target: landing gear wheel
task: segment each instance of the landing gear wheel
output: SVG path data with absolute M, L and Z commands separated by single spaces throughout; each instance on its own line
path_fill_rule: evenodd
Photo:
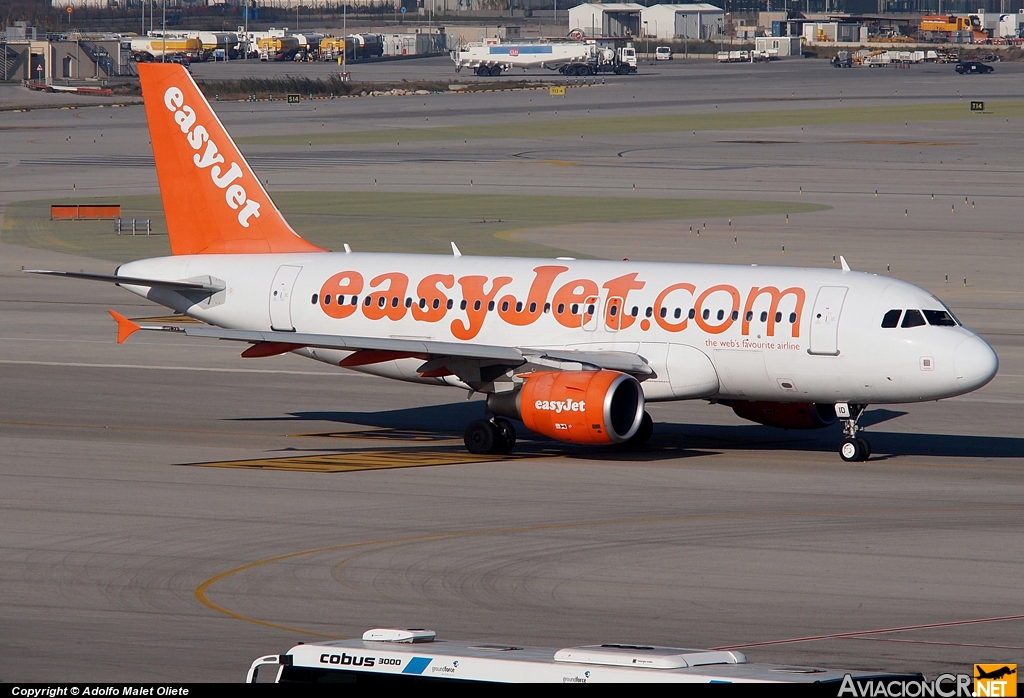
M 843 442 L 840 448 L 840 455 L 843 460 L 847 462 L 855 462 L 863 460 L 863 449 L 860 439 L 850 438 L 846 438 Z
M 464 441 L 466 447 L 469 452 L 475 454 L 489 454 L 493 452 L 496 444 L 499 440 L 499 430 L 492 422 L 485 420 L 473 420 L 467 427 L 465 432 Z
M 649 440 L 653 432 L 653 420 L 647 412 L 644 412 L 640 425 L 636 433 L 624 443 L 628 447 L 633 448 L 641 446 Z
M 871 448 L 870 444 L 867 439 L 859 436 L 856 440 L 858 441 L 861 447 L 862 452 L 860 460 L 862 461 L 866 461 L 870 458 L 871 452 Z
M 516 442 L 516 431 L 514 426 L 509 420 L 499 417 L 493 421 L 498 433 L 498 438 L 495 443 L 495 449 L 493 452 L 499 454 L 507 454 L 512 450 Z

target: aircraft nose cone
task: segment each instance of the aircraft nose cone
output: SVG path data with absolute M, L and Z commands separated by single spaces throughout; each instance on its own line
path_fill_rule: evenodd
M 983 386 L 993 379 L 998 369 L 998 357 L 990 346 L 979 337 L 975 336 L 965 340 L 956 347 L 954 353 L 954 365 L 958 386 L 966 390 L 974 390 Z

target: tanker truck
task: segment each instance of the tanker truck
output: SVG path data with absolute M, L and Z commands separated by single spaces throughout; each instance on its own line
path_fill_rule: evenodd
M 514 68 L 526 69 L 535 68 L 554 70 L 566 75 L 593 75 L 603 72 L 613 72 L 621 75 L 636 72 L 636 53 L 631 43 L 622 45 L 609 41 L 602 44 L 595 40 L 584 41 L 500 43 L 496 41 L 469 44 L 450 53 L 457 72 L 464 68 L 472 69 L 477 76 L 497 76 Z

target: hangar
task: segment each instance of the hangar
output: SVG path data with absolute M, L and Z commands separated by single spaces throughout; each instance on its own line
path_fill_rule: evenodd
M 588 3 L 569 8 L 569 31 L 577 30 L 590 37 L 596 36 L 615 37 L 640 37 L 642 28 L 641 15 L 647 8 L 639 3 Z
M 695 3 L 693 4 L 660 4 L 645 8 L 641 13 L 641 27 L 643 36 L 666 40 L 679 39 L 704 40 L 725 34 L 725 13 L 723 9 L 708 3 Z

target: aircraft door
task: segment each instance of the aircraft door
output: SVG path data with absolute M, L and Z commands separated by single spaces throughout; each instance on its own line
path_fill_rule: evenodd
M 282 265 L 278 270 L 273 281 L 269 299 L 269 304 L 271 324 L 271 329 L 275 331 L 294 331 L 291 315 L 291 300 L 296 279 L 301 270 L 299 266 Z
M 840 354 L 837 341 L 838 326 L 841 312 L 848 289 L 847 287 L 826 286 L 821 288 L 817 294 L 811 319 L 810 342 L 808 353 L 815 355 L 825 355 L 836 356 Z
M 592 296 L 587 298 L 581 309 L 583 328 L 586 331 L 591 332 L 595 331 L 600 323 L 600 298 L 597 296 Z

